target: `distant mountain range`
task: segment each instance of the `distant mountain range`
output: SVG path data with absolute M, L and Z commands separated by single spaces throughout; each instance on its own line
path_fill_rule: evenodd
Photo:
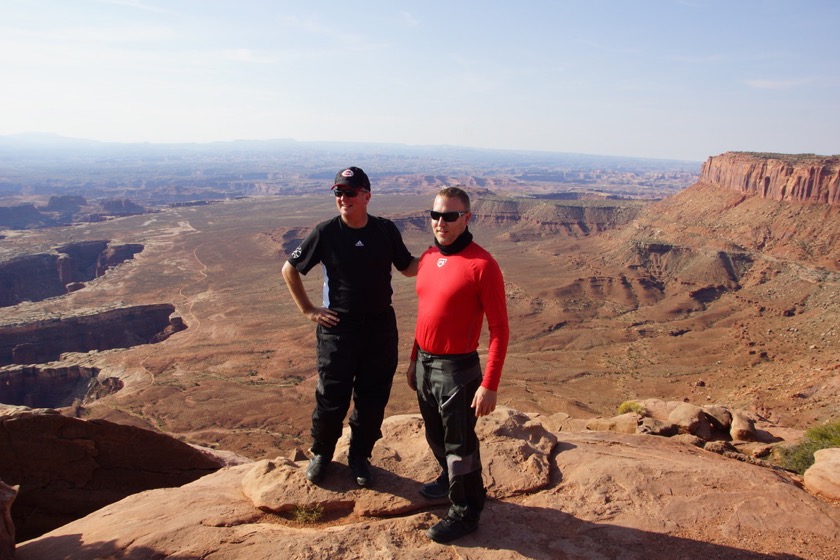
M 697 171 L 701 162 L 541 151 L 496 150 L 444 145 L 417 146 L 404 144 L 341 142 L 302 142 L 291 139 L 243 140 L 203 143 L 125 143 L 103 142 L 43 133 L 27 133 L 0 136 L 0 166 L 13 161 L 19 164 L 30 159 L 62 161 L 70 160 L 82 163 L 78 158 L 144 158 L 177 157 L 183 159 L 229 156 L 247 157 L 251 159 L 276 158 L 303 160 L 317 159 L 330 161 L 345 162 L 368 162 L 382 172 L 410 167 L 409 171 L 416 172 L 427 166 L 439 170 L 442 164 L 451 167 L 448 171 L 456 172 L 460 166 L 474 171 L 478 168 L 495 169 L 513 167 L 518 172 L 530 168 L 630 169 L 641 171 L 656 169 L 666 171 Z

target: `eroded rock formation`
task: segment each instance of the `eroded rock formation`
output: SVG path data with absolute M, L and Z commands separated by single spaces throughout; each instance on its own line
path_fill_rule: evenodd
M 183 558 L 375 558 L 426 559 L 446 555 L 494 559 L 537 558 L 721 558 L 744 560 L 791 558 L 836 559 L 836 543 L 840 533 L 840 510 L 807 493 L 784 473 L 727 458 L 668 438 L 581 430 L 572 426 L 568 416 L 528 414 L 502 407 L 477 422 L 489 499 L 478 531 L 443 548 L 426 537 L 423 531 L 447 513 L 447 500 L 427 500 L 417 492 L 420 484 L 437 476 L 437 465 L 429 451 L 418 415 L 393 416 L 384 421 L 383 438 L 373 451 L 376 487 L 361 489 L 353 483 L 343 454 L 350 437 L 347 429 L 330 475 L 320 487 L 305 481 L 306 457 L 292 456 L 226 468 L 187 485 L 133 496 L 17 547 L 18 560 L 172 557 Z M 296 519 L 295 512 L 310 516 Z
M 55 221 L 52 217 L 43 214 L 31 203 L 10 207 L 0 207 L 0 227 L 12 229 L 24 229 L 37 228 L 57 225 Z
M 52 410 L 34 410 L 0 405 L 0 478 L 8 484 L 20 485 L 19 493 L 11 509 L 18 542 L 23 541 L 53 529 L 132 494 L 154 488 L 179 486 L 218 470 L 223 464 L 222 460 L 167 435 L 101 420 L 86 421 L 63 416 Z
M 49 212 L 56 212 L 64 214 L 71 214 L 78 212 L 82 207 L 87 205 L 87 201 L 83 196 L 73 195 L 56 195 L 50 197 L 47 205 L 42 209 Z
M 14 556 L 15 538 L 15 527 L 11 515 L 11 508 L 19 488 L 10 486 L 0 480 L 0 560 L 13 560 Z
M 597 201 L 577 202 L 570 204 L 555 200 L 526 199 L 522 198 L 510 199 L 483 197 L 478 199 L 472 209 L 476 223 L 496 228 L 515 229 L 508 233 L 517 240 L 538 239 L 546 235 L 562 235 L 570 237 L 581 237 L 605 231 L 629 224 L 638 214 L 643 206 L 636 203 L 612 201 Z M 425 219 L 422 227 L 429 227 Z M 517 232 L 516 229 L 527 230 Z
M 123 383 L 119 378 L 111 377 L 98 378 L 100 369 L 75 365 L 61 367 L 11 366 L 0 368 L 0 403 L 11 405 L 19 405 L 34 408 L 61 408 L 77 404 L 81 405 L 117 391 L 123 388 Z
M 117 216 L 125 216 L 145 213 L 145 209 L 139 205 L 127 199 L 110 199 L 102 202 L 101 207 L 102 211 L 107 214 Z
M 810 154 L 791 155 L 781 154 L 767 154 L 736 152 L 728 152 L 721 155 L 710 157 L 702 166 L 700 182 L 714 184 L 747 194 L 775 200 L 840 205 L 840 156 L 823 157 Z
M 104 275 L 106 271 L 132 258 L 144 248 L 142 244 L 123 244 L 111 245 L 107 240 L 95 240 L 67 244 L 56 248 L 54 253 L 20 256 L 0 264 L 0 307 L 11 306 L 26 300 L 37 301 L 56 296 L 78 289 L 79 284 Z
M 0 326 L 0 366 L 12 364 L 32 364 L 45 363 L 59 359 L 61 354 L 67 352 L 87 352 L 93 350 L 99 351 L 159 342 L 175 332 L 187 328 L 180 316 L 174 315 L 175 307 L 170 304 L 152 304 L 106 310 L 98 313 L 62 318 L 53 318 L 22 324 Z
M 823 497 L 836 503 L 840 503 L 840 448 L 828 448 L 819 450 L 814 453 L 815 463 L 804 474 L 804 481 L 807 487 L 815 494 Z

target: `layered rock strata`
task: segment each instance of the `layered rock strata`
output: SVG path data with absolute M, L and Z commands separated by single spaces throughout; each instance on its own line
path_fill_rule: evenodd
M 768 154 L 737 152 L 728 152 L 721 155 L 710 157 L 702 166 L 700 182 L 718 185 L 728 189 L 773 200 L 834 205 L 840 205 L 840 156 L 818 156 L 811 154 L 790 155 L 782 154 Z
M 12 364 L 34 364 L 51 362 L 59 359 L 63 352 L 87 352 L 93 350 L 100 351 L 160 342 L 172 334 L 186 328 L 180 316 L 174 314 L 175 308 L 172 304 L 151 304 L 106 310 L 102 312 L 71 317 L 47 319 L 24 324 L 0 326 L 0 366 Z
M 89 281 L 104 275 L 107 270 L 125 262 L 144 249 L 142 244 L 112 244 L 105 239 L 67 244 L 56 248 L 54 253 L 49 253 L 20 256 L 0 264 L 0 307 L 11 306 L 26 300 L 38 301 L 51 297 L 62 295 L 78 288 L 80 283 Z
M 0 404 L 19 405 L 34 408 L 61 408 L 79 404 L 84 404 L 120 390 L 124 385 L 120 378 L 110 377 L 99 378 L 99 369 L 75 365 L 58 367 L 18 366 L 8 366 L 0 369 Z

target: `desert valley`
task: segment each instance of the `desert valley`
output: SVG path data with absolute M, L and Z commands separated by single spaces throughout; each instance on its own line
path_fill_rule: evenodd
M 670 170 L 629 183 L 544 172 L 479 175 L 467 170 L 374 175 L 370 212 L 393 219 L 416 256 L 432 242 L 426 212 L 441 185 L 462 185 L 474 198 L 474 238 L 496 256 L 505 276 L 512 337 L 499 394 L 500 410 L 482 423 L 489 451 L 483 454 L 491 485 L 490 524 L 474 539 L 452 546 L 452 558 L 654 558 L 662 548 L 681 558 L 839 558 L 840 512 L 837 502 L 807 490 L 798 476 L 775 469 L 767 459 L 773 443 L 797 440 L 805 430 L 840 418 L 840 157 L 729 152 L 711 157 L 691 175 Z M 302 474 L 315 386 L 314 329 L 297 311 L 280 276 L 281 265 L 314 224 L 336 213 L 328 177 L 309 173 L 304 181 L 237 174 L 235 195 L 208 196 L 158 184 L 159 200 L 141 199 L 139 186 L 123 187 L 124 203 L 92 208 L 101 188 L 89 185 L 63 197 L 25 188 L 0 215 L 0 364 L 1 480 L 20 487 L 9 516 L 18 532 L 16 558 L 306 558 L 313 549 L 333 558 L 426 558 L 442 547 L 424 541 L 418 528 L 442 507 L 415 501 L 411 483 L 426 475 L 415 396 L 404 381 L 416 302 L 413 280 L 394 275 L 394 300 L 401 336 L 401 359 L 388 408 L 390 427 L 372 463 L 383 470 L 383 486 L 373 491 L 307 488 Z M 622 402 L 653 400 L 737 409 L 772 438 L 737 449 L 752 463 L 703 450 L 696 445 L 592 424 L 615 417 Z M 297 506 L 324 503 L 331 514 L 312 526 L 284 518 L 279 496 Z M 25 228 L 9 225 L 25 214 L 45 227 Z M 310 295 L 320 291 L 320 273 L 305 278 Z M 121 443 L 138 455 L 120 463 Z M 536 541 L 517 535 L 525 524 L 533 528 Z M 287 189 L 271 188 L 270 180 L 286 181 Z M 114 451 L 107 469 L 97 460 Z M 281 483 L 271 471 L 289 474 Z

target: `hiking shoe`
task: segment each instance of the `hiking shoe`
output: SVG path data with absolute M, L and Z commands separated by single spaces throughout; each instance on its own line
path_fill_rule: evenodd
M 470 521 L 462 519 L 458 519 L 448 515 L 446 517 L 427 530 L 426 535 L 432 540 L 439 543 L 445 543 L 459 538 L 476 531 L 478 527 L 478 520 Z
M 449 480 L 447 472 L 442 472 L 436 480 L 422 485 L 419 491 L 420 494 L 429 499 L 439 499 L 446 498 L 449 493 Z
M 326 475 L 328 469 L 331 462 L 332 458 L 325 455 L 315 454 L 310 460 L 306 473 L 306 478 L 310 481 L 317 484 L 323 480 Z
M 370 464 L 367 458 L 362 457 L 348 456 L 348 462 L 352 475 L 359 486 L 364 487 L 370 486 L 373 481 L 373 476 L 370 469 Z

